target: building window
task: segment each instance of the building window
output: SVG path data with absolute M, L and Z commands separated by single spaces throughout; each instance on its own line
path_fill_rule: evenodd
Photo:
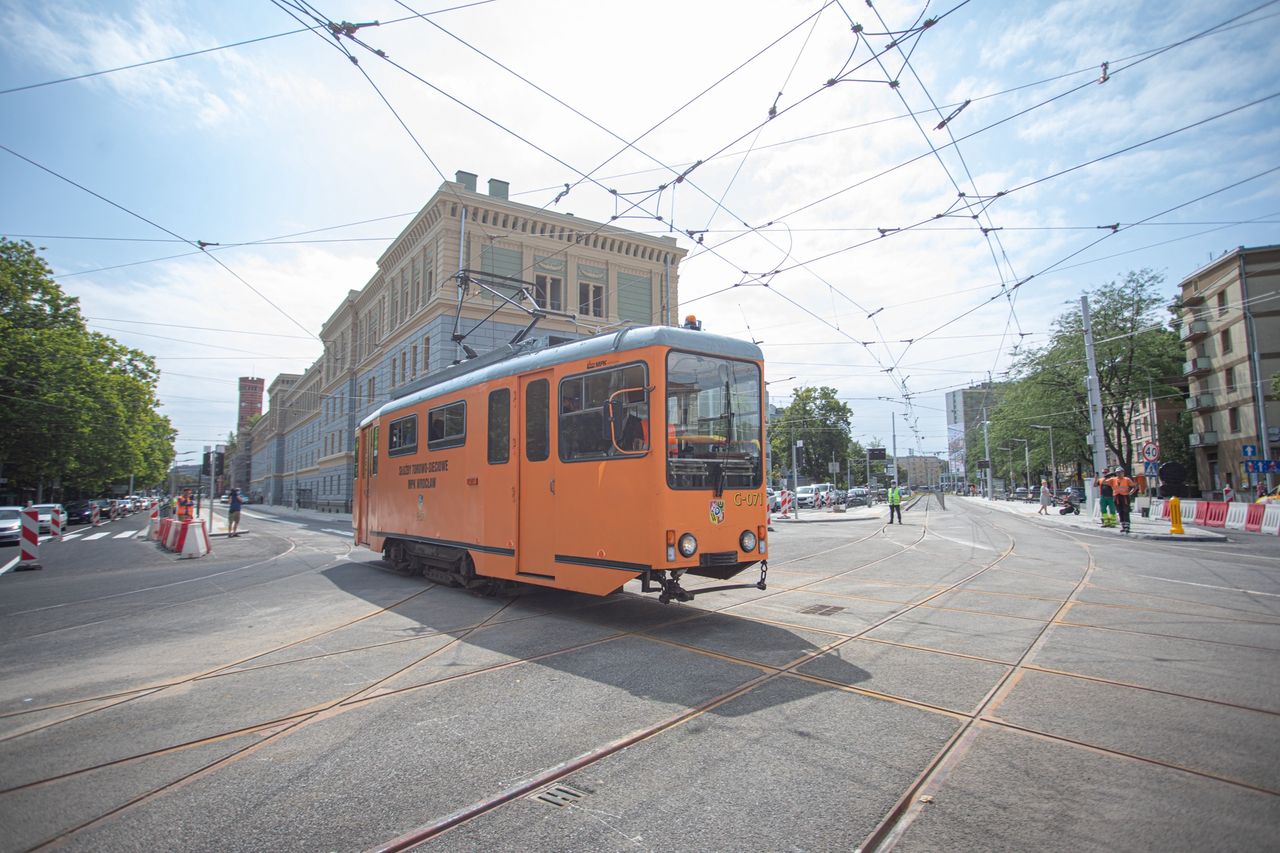
M 1226 291 L 1224 290 L 1217 294 L 1217 302 L 1218 316 L 1220 317 L 1226 314 L 1228 309 L 1227 300 L 1228 296 Z
M 402 350 L 400 357 L 400 370 L 401 382 L 403 383 L 406 379 L 407 352 Z
M 417 418 L 415 414 L 392 421 L 389 425 L 389 433 L 388 456 L 408 455 L 417 451 L 417 437 L 416 432 Z
M 393 387 L 397 384 L 396 379 L 397 374 L 396 371 L 396 359 L 394 355 L 392 355 L 389 360 L 390 382 L 390 386 Z
M 1235 383 L 1236 373 L 1235 367 L 1226 368 L 1224 375 L 1224 392 L 1228 394 L 1234 393 L 1236 382 Z
M 1228 410 L 1228 424 L 1229 432 L 1236 433 L 1240 431 L 1239 410 L 1238 408 L 1233 407 Z
M 601 318 L 605 317 L 605 289 L 603 285 L 584 282 L 579 282 L 579 304 L 578 311 L 579 315 L 590 316 Z
M 411 348 L 411 357 L 410 361 L 411 365 L 411 374 L 412 378 L 416 378 L 418 373 L 418 345 L 414 344 Z
M 422 342 L 422 370 L 425 375 L 430 372 L 430 336 L 424 336 Z
M 370 377 L 367 381 L 367 404 L 372 405 L 374 401 L 376 385 L 376 377 Z
M 1220 334 L 1221 348 L 1221 352 L 1225 354 L 1232 351 L 1231 329 L 1225 329 Z
M 561 277 L 539 274 L 535 276 L 534 299 L 539 307 L 550 310 L 562 310 L 562 297 L 563 283 Z

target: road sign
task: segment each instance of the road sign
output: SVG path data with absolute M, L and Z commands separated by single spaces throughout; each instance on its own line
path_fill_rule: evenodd
M 1246 458 L 1254 458 L 1258 456 L 1258 446 L 1247 444 L 1242 446 L 1242 456 Z
M 1274 460 L 1259 459 L 1257 460 L 1245 460 L 1244 464 L 1246 473 L 1275 473 L 1280 470 L 1280 461 Z
M 1144 476 L 1150 478 L 1158 476 L 1159 461 L 1144 461 Z
M 990 461 L 985 459 L 981 459 L 976 461 L 976 466 L 978 470 L 985 470 L 990 468 Z
M 833 474 L 837 474 L 840 470 L 840 466 L 838 462 L 828 462 L 828 472 Z
M 1159 449 L 1157 444 L 1153 442 L 1146 442 L 1142 448 L 1142 457 L 1145 462 L 1153 462 L 1159 459 Z

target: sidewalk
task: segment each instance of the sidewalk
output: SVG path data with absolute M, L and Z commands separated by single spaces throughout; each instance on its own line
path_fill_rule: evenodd
M 275 517 L 284 517 L 302 519 L 317 522 L 323 522 L 337 528 L 352 528 L 352 513 L 336 513 L 305 509 L 294 509 L 288 506 L 280 505 L 256 504 L 245 504 L 242 511 L 246 515 L 254 513 Z
M 1102 528 L 1099 521 L 1088 517 L 1086 507 L 1081 504 L 1081 514 L 1060 515 L 1056 506 L 1050 506 L 1048 516 L 1039 516 L 1039 502 L 1007 501 L 1001 500 L 989 501 L 984 498 L 947 495 L 948 500 L 956 499 L 995 510 L 1037 519 L 1047 523 L 1131 538 L 1172 541 L 1227 542 L 1227 536 L 1222 533 L 1184 524 L 1185 533 L 1180 535 L 1170 533 L 1170 523 L 1168 519 L 1142 517 L 1139 508 L 1135 508 L 1131 521 L 1131 533 L 1125 534 L 1118 529 Z

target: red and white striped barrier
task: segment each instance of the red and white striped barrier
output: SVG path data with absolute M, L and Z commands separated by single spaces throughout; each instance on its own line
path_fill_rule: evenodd
M 56 540 L 61 541 L 63 532 L 64 521 L 61 510 L 54 508 L 51 512 L 51 537 Z
M 1280 502 L 1273 502 L 1267 502 L 1260 526 L 1260 532 L 1265 534 L 1274 535 L 1280 535 Z
M 1198 511 L 1198 505 L 1201 501 L 1191 500 L 1181 501 L 1181 519 L 1184 524 L 1190 524 L 1194 522 Z
M 163 534 L 161 541 L 163 547 L 169 550 L 174 550 L 177 543 L 178 537 L 184 522 L 174 519 L 170 519 L 171 522 Z
M 207 531 L 203 519 L 194 521 L 185 521 L 180 525 L 175 548 L 181 558 L 198 558 L 210 552 L 211 547 Z
M 99 526 L 100 522 L 100 508 L 97 504 L 93 504 L 91 511 L 91 526 Z
M 1224 526 L 1227 516 L 1229 505 L 1226 501 L 1209 501 L 1205 503 L 1205 512 L 1202 520 L 1197 512 L 1197 521 L 1202 523 L 1208 527 L 1220 528 Z
M 784 489 L 781 493 L 781 506 L 780 519 L 790 519 L 790 515 L 792 507 L 792 494 L 788 491 Z
M 1234 502 L 1229 504 L 1225 519 L 1225 527 L 1229 529 L 1243 530 L 1245 526 L 1249 504 Z
M 38 562 L 39 528 L 39 515 L 36 509 L 25 509 L 20 512 L 22 521 L 20 545 L 20 561 L 15 571 L 33 570 L 41 568 Z
M 1261 504 L 1256 503 L 1248 505 L 1248 509 L 1244 529 L 1250 532 L 1261 532 L 1261 526 L 1267 504 Z
M 158 537 L 160 522 L 158 505 L 152 500 L 148 528 L 147 539 L 155 541 Z

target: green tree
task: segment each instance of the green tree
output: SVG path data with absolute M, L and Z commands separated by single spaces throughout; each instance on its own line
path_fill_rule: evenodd
M 833 460 L 841 463 L 842 471 L 852 446 L 856 446 L 850 436 L 851 409 L 837 399 L 835 388 L 825 387 L 803 387 L 796 390 L 791 402 L 783 412 L 782 416 L 770 425 L 769 441 L 774 468 L 778 471 L 790 471 L 792 462 L 792 447 L 798 441 L 803 441 L 803 447 L 796 451 L 796 457 L 801 476 L 817 481 L 831 481 L 828 464 Z
M 87 329 L 75 298 L 67 297 L 53 279 L 51 271 L 30 243 L 0 239 L 0 401 L 0 463 L 13 491 L 60 484 L 87 492 L 96 492 L 133 475 L 137 483 L 152 484 L 162 481 L 172 454 L 173 431 L 168 419 L 159 414 L 155 388 L 159 373 L 151 357 Z
M 1149 270 L 1129 272 L 1121 282 L 1109 282 L 1089 293 L 1091 322 L 1094 339 L 1106 446 L 1116 457 L 1132 465 L 1135 459 L 1136 406 L 1150 395 L 1158 400 L 1181 394 L 1175 384 L 1185 354 L 1177 334 L 1163 317 L 1164 296 L 1159 289 L 1163 277 Z M 1090 468 L 1088 401 L 1085 380 L 1087 372 L 1081 311 L 1075 308 L 1054 320 L 1050 342 L 1044 347 L 1029 350 L 1015 360 L 1011 373 L 1013 380 L 1002 392 L 1000 405 L 991 413 L 990 437 L 996 470 L 1001 471 L 1009 465 L 1000 465 L 996 447 L 1015 447 L 1014 470 L 1023 471 L 1020 438 L 1032 442 L 1032 476 L 1048 468 L 1048 439 L 1030 424 L 1053 426 L 1055 450 L 1059 464 L 1074 463 L 1078 471 Z

